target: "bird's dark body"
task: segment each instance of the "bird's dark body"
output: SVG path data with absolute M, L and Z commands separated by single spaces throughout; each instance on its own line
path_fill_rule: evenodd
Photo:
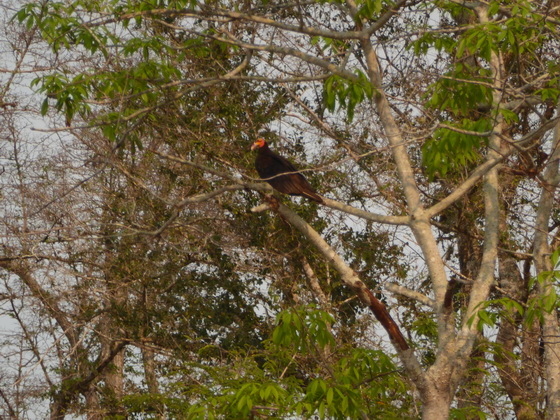
M 305 197 L 319 203 L 324 203 L 322 198 L 316 192 L 303 175 L 296 172 L 298 171 L 291 162 L 271 151 L 265 142 L 263 146 L 258 148 L 257 157 L 255 163 L 255 167 L 259 175 L 275 189 L 286 194 Z

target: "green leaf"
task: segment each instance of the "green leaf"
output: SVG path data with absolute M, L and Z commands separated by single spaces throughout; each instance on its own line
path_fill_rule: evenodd
M 483 324 L 491 326 L 494 326 L 495 324 L 494 320 L 492 318 L 489 313 L 485 310 L 479 310 L 478 315 L 482 323 Z
M 504 117 L 504 120 L 508 123 L 520 122 L 519 121 L 518 115 L 514 112 L 508 109 L 500 108 L 499 110 L 500 114 Z
M 319 385 L 318 380 L 313 380 L 309 386 L 308 392 L 313 395 L 316 394 L 317 390 Z
M 268 400 L 269 397 L 273 389 L 274 389 L 272 385 L 268 385 L 263 391 L 262 396 L 264 399 Z
M 116 139 L 116 128 L 114 125 L 110 124 L 103 126 L 102 131 L 105 136 L 111 141 L 114 142 Z
M 247 400 L 247 396 L 245 395 L 244 395 L 240 397 L 237 404 L 237 409 L 241 411 L 245 408 Z
M 461 39 L 458 45 L 457 52 L 456 54 L 457 58 L 462 58 L 464 54 L 467 44 L 466 39 L 464 38 L 462 39 Z
M 489 17 L 493 16 L 499 11 L 500 7 L 500 2 L 496 1 L 489 3 L 488 12 Z
M 555 287 L 553 287 L 553 286 L 549 288 L 549 293 L 545 296 L 543 304 L 543 308 L 547 313 L 551 313 L 556 307 L 557 299 L 557 295 Z
M 334 394 L 333 388 L 329 388 L 327 391 L 326 396 L 326 400 L 328 405 L 331 405 L 333 400 Z
M 554 251 L 551 256 L 551 261 L 553 268 L 553 270 L 560 268 L 560 247 Z
M 324 419 L 325 417 L 326 405 L 324 401 L 322 401 L 319 406 L 319 417 L 320 419 Z
M 47 114 L 49 106 L 48 98 L 45 98 L 42 103 L 41 110 L 41 115 L 44 116 Z
M 348 397 L 344 396 L 341 400 L 341 405 L 340 405 L 342 413 L 346 413 L 348 410 L 349 405 L 349 401 Z

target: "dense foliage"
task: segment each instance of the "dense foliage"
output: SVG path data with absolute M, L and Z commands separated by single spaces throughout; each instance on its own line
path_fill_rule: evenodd
M 558 327 L 560 135 L 558 112 L 560 61 L 559 4 L 521 0 L 483 2 L 352 0 L 290 2 L 166 0 L 45 0 L 38 2 L 2 2 L 4 68 L 0 70 L 2 235 L 0 258 L 0 319 L 3 324 L 0 370 L 0 414 L 11 418 L 83 416 L 89 418 L 396 418 L 555 418 L 560 412 L 560 331 Z M 269 196 L 271 189 L 258 180 L 249 146 L 261 135 L 283 156 L 289 157 L 326 201 L 326 205 L 278 196 L 280 207 Z

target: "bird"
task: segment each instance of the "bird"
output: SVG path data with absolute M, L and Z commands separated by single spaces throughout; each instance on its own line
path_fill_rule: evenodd
M 324 200 L 313 188 L 306 179 L 294 166 L 291 162 L 275 153 L 270 149 L 266 141 L 262 138 L 258 138 L 251 146 L 251 150 L 257 150 L 257 154 L 255 162 L 255 167 L 260 177 L 270 184 L 271 186 L 279 192 L 295 196 L 301 196 L 324 205 Z M 287 175 L 280 175 L 285 173 Z

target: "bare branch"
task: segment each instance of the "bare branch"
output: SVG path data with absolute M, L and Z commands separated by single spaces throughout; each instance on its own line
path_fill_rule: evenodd
M 499 217 L 500 213 L 498 169 L 493 165 L 486 174 L 483 188 L 484 194 L 485 215 L 484 242 L 480 269 L 471 290 L 469 303 L 463 323 L 462 331 L 464 340 L 472 343 L 476 335 L 476 327 L 478 323 L 477 311 L 480 307 L 480 303 L 487 299 L 491 287 L 495 279 L 495 275 L 499 238 Z M 500 88 L 504 85 L 504 67 L 503 58 L 500 53 L 492 51 L 490 63 L 494 86 L 497 88 L 493 90 L 493 102 L 497 108 L 502 101 L 503 94 Z M 488 153 L 489 159 L 498 160 L 502 158 L 500 152 L 501 148 L 501 138 L 504 122 L 502 116 L 496 112 L 496 121 L 493 129 L 493 133 L 489 140 L 489 149 Z M 487 6 L 481 6 L 475 9 L 481 23 L 488 23 L 488 13 Z M 466 352 L 471 352 L 468 345 L 463 347 L 463 357 L 467 356 Z
M 467 193 L 473 186 L 477 184 L 480 179 L 493 168 L 513 154 L 517 150 L 512 148 L 506 151 L 502 149 L 500 153 L 496 153 L 491 156 L 489 155 L 488 160 L 476 168 L 467 179 L 446 197 L 426 210 L 427 216 L 431 218 L 443 211 Z M 560 118 L 556 117 L 537 128 L 524 136 L 519 140 L 514 143 L 520 146 L 530 143 L 535 139 L 539 137 L 557 125 Z M 504 137 L 500 132 L 500 137 Z
M 319 280 L 313 269 L 306 258 L 304 256 L 302 260 L 303 267 L 309 282 L 310 287 L 313 293 L 317 299 L 323 307 L 329 307 L 329 302 L 319 283 Z
M 207 193 L 199 194 L 185 198 L 185 199 L 175 205 L 172 214 L 159 228 L 154 231 L 137 231 L 134 233 L 153 236 L 157 236 L 164 232 L 179 216 L 181 211 L 190 204 L 200 203 L 209 200 L 226 192 L 238 190 L 246 188 L 242 185 L 237 184 L 235 185 L 230 185 Z
M 372 293 L 360 279 L 355 271 L 351 269 L 331 246 L 304 220 L 294 212 L 284 205 L 279 204 L 278 209 L 278 213 L 282 216 L 310 241 L 321 252 L 340 274 L 343 281 L 346 285 L 352 289 L 363 303 L 370 308 L 376 317 L 384 327 L 395 347 L 399 352 L 401 359 L 419 387 L 423 387 L 423 373 L 421 367 L 413 354 L 399 328 L 390 315 L 385 307 Z
M 72 347 L 78 346 L 79 341 L 74 324 L 69 320 L 64 312 L 59 307 L 55 296 L 44 289 L 31 274 L 30 269 L 23 260 L 15 261 L 17 260 L 4 260 L 0 262 L 0 267 L 19 276 L 36 298 L 40 300 L 53 318 L 56 320 Z
M 370 212 L 336 201 L 323 197 L 326 206 L 358 217 L 378 223 L 388 224 L 395 225 L 408 225 L 410 222 L 410 216 L 387 216 L 374 213 Z
M 326 206 L 338 210 L 375 222 L 380 223 L 398 225 L 406 225 L 409 221 L 408 216 L 387 216 L 373 213 L 353 207 L 337 201 L 323 197 Z M 267 193 L 271 192 L 271 188 L 268 184 L 262 183 L 250 183 L 244 182 L 238 178 L 228 173 L 211 168 L 207 166 L 186 160 L 175 156 L 169 155 L 153 150 L 153 152 L 165 158 L 191 166 L 235 182 L 243 187 L 253 189 Z M 238 188 L 229 187 L 233 189 L 240 189 Z
M 366 58 L 369 79 L 376 90 L 374 97 L 377 111 L 389 142 L 392 147 L 392 154 L 397 167 L 400 181 L 406 198 L 408 210 L 411 217 L 409 225 L 418 241 L 426 260 L 431 275 L 436 304 L 441 311 L 447 287 L 447 277 L 435 238 L 431 229 L 429 218 L 425 211 L 421 202 L 419 189 L 417 185 L 413 168 L 399 127 L 392 114 L 391 108 L 383 89 L 382 82 L 382 73 L 376 53 L 369 39 L 362 39 L 361 44 Z M 449 329 L 452 327 L 447 323 L 440 323 L 440 329 Z
M 392 293 L 401 295 L 408 298 L 415 300 L 423 304 L 432 308 L 435 308 L 435 302 L 431 299 L 425 295 L 421 293 L 407 288 L 403 286 L 399 285 L 395 283 L 386 283 L 383 287 Z

